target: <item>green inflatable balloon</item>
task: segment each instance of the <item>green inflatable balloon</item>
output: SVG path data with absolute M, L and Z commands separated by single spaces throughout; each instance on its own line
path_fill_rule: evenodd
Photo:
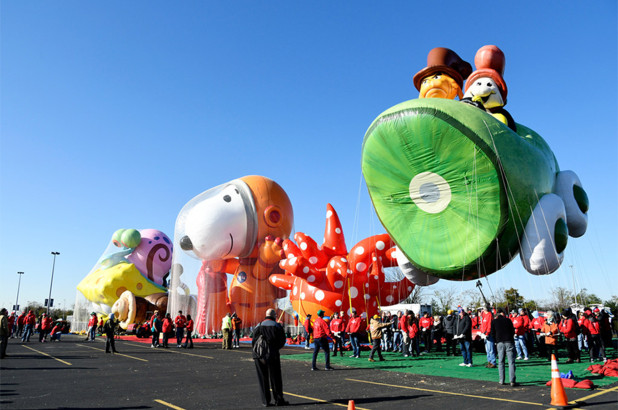
M 557 161 L 547 143 L 534 131 L 518 123 L 516 133 L 489 114 L 473 106 L 456 101 L 443 99 L 416 99 L 399 104 L 382 113 L 371 125 L 365 135 L 362 150 L 362 169 L 373 204 L 380 220 L 401 251 L 416 268 L 432 276 L 454 280 L 468 280 L 487 275 L 503 267 L 521 251 L 522 263 L 533 274 L 550 274 L 560 266 L 566 241 L 565 229 L 573 236 L 582 236 L 587 226 L 587 197 L 576 175 L 570 171 L 560 172 Z

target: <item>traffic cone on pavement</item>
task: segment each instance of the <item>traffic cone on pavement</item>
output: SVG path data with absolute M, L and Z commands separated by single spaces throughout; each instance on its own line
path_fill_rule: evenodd
M 349 400 L 348 406 L 348 410 L 355 410 L 355 404 L 354 400 Z
M 551 401 L 550 405 L 554 406 L 558 406 L 565 407 L 569 406 L 567 397 L 561 380 L 556 358 L 553 353 L 551 356 L 551 376 L 552 380 L 551 389 Z

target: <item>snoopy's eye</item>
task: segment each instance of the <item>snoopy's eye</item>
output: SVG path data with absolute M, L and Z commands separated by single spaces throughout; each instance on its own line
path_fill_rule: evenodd
M 239 193 L 238 189 L 235 189 L 236 194 L 240 194 Z
M 488 82 L 487 85 L 488 87 L 492 87 L 493 84 L 490 82 Z
M 225 202 L 229 202 L 231 201 L 231 197 L 229 195 L 225 195 L 224 197 L 223 195 L 223 199 Z
M 479 81 L 478 83 L 477 81 L 477 85 L 480 86 L 483 84 Z

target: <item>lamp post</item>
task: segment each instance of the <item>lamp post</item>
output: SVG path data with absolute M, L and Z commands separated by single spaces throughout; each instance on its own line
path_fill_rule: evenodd
M 16 300 L 15 307 L 14 311 L 15 309 L 16 313 L 18 309 L 19 310 L 18 300 L 19 296 L 20 285 L 21 279 L 21 275 L 25 274 L 23 273 L 25 272 L 17 272 L 17 273 L 19 276 L 18 286 Z
M 53 281 L 55 262 L 56 256 L 60 254 L 59 252 L 50 252 L 53 256 L 53 263 L 51 277 L 50 287 L 48 299 L 47 304 L 47 310 L 46 312 L 48 316 L 49 316 L 51 301 L 51 296 Z

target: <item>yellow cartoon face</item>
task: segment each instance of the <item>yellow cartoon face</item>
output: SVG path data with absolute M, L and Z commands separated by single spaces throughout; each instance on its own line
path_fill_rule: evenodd
M 423 79 L 420 89 L 419 98 L 435 98 L 454 99 L 458 96 L 462 99 L 463 94 L 458 84 L 449 76 L 443 73 L 435 73 Z

